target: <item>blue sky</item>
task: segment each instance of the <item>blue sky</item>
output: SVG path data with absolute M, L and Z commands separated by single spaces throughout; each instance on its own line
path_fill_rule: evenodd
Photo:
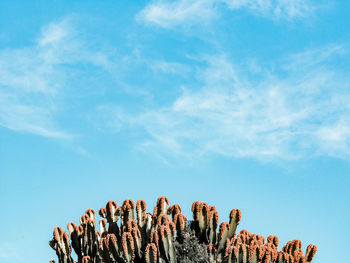
M 68 222 L 77 222 L 87 208 L 100 209 L 110 198 L 120 204 L 125 198 L 146 199 L 150 211 L 160 195 L 168 196 L 172 204 L 179 203 L 189 218 L 191 203 L 197 199 L 217 206 L 221 221 L 227 220 L 231 208 L 242 209 L 242 220 L 239 228 L 264 235 L 277 234 L 282 244 L 293 239 L 302 239 L 305 248 L 310 243 L 319 245 L 314 262 L 323 263 L 348 261 L 350 161 L 350 1 L 255 0 L 99 1 L 29 1 L 1 0 L 0 5 L 0 200 L 1 208 L 0 263 L 47 262 L 56 255 L 48 245 L 54 226 L 65 227 Z

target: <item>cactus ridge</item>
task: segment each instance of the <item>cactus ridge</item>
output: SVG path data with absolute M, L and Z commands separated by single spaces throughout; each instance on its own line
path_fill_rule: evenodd
M 310 263 L 316 254 L 317 246 L 309 244 L 304 255 L 302 248 L 302 242 L 298 240 L 290 241 L 278 252 L 279 241 L 277 236 L 270 235 L 266 238 L 260 235 L 251 233 L 243 229 L 236 236 L 236 231 L 241 219 L 241 212 L 238 208 L 230 211 L 229 222 L 222 222 L 219 227 L 219 215 L 215 207 L 196 200 L 192 205 L 193 220 L 189 222 L 182 212 L 181 207 L 177 204 L 169 206 L 169 199 L 163 196 L 158 198 L 153 214 L 146 212 L 146 201 L 138 200 L 135 207 L 134 200 L 126 199 L 119 208 L 114 200 L 108 201 L 105 207 L 100 209 L 98 213 L 102 219 L 98 220 L 99 230 L 96 229 L 96 215 L 93 209 L 87 209 L 80 219 L 79 226 L 72 222 L 67 224 L 68 233 L 63 231 L 62 227 L 55 227 L 53 233 L 53 239 L 48 243 L 56 253 L 59 263 L 129 263 L 133 262 L 140 263 L 165 263 L 190 262 L 194 255 L 185 247 L 193 245 L 200 257 L 194 262 L 227 263 Z M 77 257 L 77 262 L 72 257 L 72 247 Z M 56 263 L 52 259 L 49 263 Z

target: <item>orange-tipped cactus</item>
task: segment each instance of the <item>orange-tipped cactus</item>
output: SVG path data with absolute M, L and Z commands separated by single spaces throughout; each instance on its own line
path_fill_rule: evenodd
M 194 202 L 192 206 L 193 221 L 189 223 L 183 214 L 178 204 L 169 206 L 169 200 L 164 196 L 159 198 L 152 214 L 146 212 L 146 204 L 144 200 L 137 201 L 136 207 L 131 199 L 126 199 L 119 208 L 115 201 L 109 201 L 105 208 L 99 209 L 99 214 L 103 219 L 99 220 L 100 231 L 96 230 L 96 218 L 94 209 L 87 209 L 85 213 L 80 219 L 80 226 L 70 222 L 67 226 L 68 233 L 64 232 L 61 227 L 56 227 L 53 232 L 53 239 L 48 243 L 56 252 L 59 263 L 113 263 L 119 262 L 130 263 L 171 263 L 180 262 L 239 263 L 310 263 L 314 257 L 317 250 L 316 245 L 308 245 L 304 256 L 302 248 L 302 242 L 298 240 L 289 241 L 282 249 L 282 251 L 278 251 L 279 242 L 277 236 L 269 235 L 266 240 L 263 236 L 251 233 L 246 230 L 241 230 L 238 235 L 235 234 L 241 218 L 241 212 L 238 208 L 232 210 L 229 217 L 229 223 L 222 221 L 218 232 L 219 215 L 215 207 L 199 201 Z M 72 251 L 71 246 L 77 255 L 77 262 L 72 259 Z M 133 216 L 136 209 L 137 217 Z
M 176 204 L 171 206 L 168 209 L 168 214 L 171 215 L 173 220 L 174 220 L 175 215 L 180 214 L 181 214 L 182 210 L 181 212 L 181 208 L 180 205 Z
M 122 242 L 121 240 L 123 258 L 124 258 L 126 262 L 133 262 L 135 255 L 135 251 L 134 240 L 130 232 L 124 232 L 122 236 Z
M 306 262 L 311 262 L 317 251 L 317 246 L 315 245 L 310 244 L 307 248 L 305 255 Z
M 144 222 L 145 218 L 145 214 L 147 206 L 146 207 L 146 202 L 143 200 L 138 200 L 136 206 L 137 220 L 140 222 Z
M 154 243 L 150 243 L 146 246 L 145 253 L 145 262 L 148 263 L 157 263 L 157 247 Z
M 192 210 L 194 222 L 193 220 L 193 229 L 194 229 L 196 233 L 198 238 L 203 242 L 207 242 L 207 238 L 208 216 L 209 208 L 208 204 L 200 202 L 201 201 L 197 201 L 192 204 Z
M 85 213 L 86 214 L 88 215 L 94 225 L 95 228 L 96 226 L 96 222 L 95 211 L 92 209 L 87 209 Z
M 208 217 L 207 236 L 208 242 L 211 243 L 216 243 L 217 239 L 217 229 L 219 222 L 219 215 L 217 211 L 216 210 L 215 206 L 211 206 L 209 210 Z
M 230 223 L 229 221 L 230 227 L 227 238 L 228 237 L 230 239 L 235 236 L 237 226 L 239 225 L 241 218 L 241 211 L 238 209 L 233 209 L 230 214 Z
M 148 242 L 147 241 L 149 238 L 149 233 L 151 225 L 152 217 L 153 216 L 148 213 L 146 213 L 146 207 L 147 209 L 146 202 L 143 200 L 138 200 L 136 204 L 137 221 L 141 235 L 142 241 L 142 251 L 145 250 L 145 247 Z
M 187 225 L 187 219 L 183 214 L 179 213 L 177 214 L 176 214 L 173 220 L 176 228 L 177 235 L 183 237 L 183 233 L 185 232 L 185 229 Z
M 134 201 L 131 199 L 126 199 L 123 203 L 122 207 L 121 207 L 123 222 L 125 223 L 129 221 L 129 220 L 133 220 L 135 219 L 134 212 L 135 204 L 134 206 Z
M 102 219 L 99 221 L 100 231 L 101 236 L 103 236 L 108 233 L 107 227 L 107 223 L 105 219 Z
M 102 208 L 99 210 L 99 214 L 102 218 L 106 218 L 107 216 L 107 212 L 106 208 Z
M 174 263 L 176 262 L 176 254 L 174 244 L 174 238 L 171 230 L 169 225 L 162 225 L 158 228 L 159 240 L 159 244 L 160 258 L 162 258 L 165 262 Z
M 169 202 L 168 198 L 164 196 L 163 196 L 159 198 L 158 197 L 157 204 L 154 209 L 153 215 L 155 218 L 159 218 L 157 217 L 162 214 L 167 214 Z
M 269 235 L 271 236 L 268 236 L 267 241 L 267 243 L 269 243 L 273 245 L 277 248 L 279 243 L 278 237 L 273 235 Z
M 69 237 L 67 233 L 63 231 L 61 227 L 56 227 L 54 230 L 53 234 L 53 238 L 49 243 L 49 244 L 56 252 L 56 254 L 59 260 L 59 262 L 72 263 L 74 262 L 71 256 L 71 249 L 70 244 Z
M 139 229 L 138 225 L 135 220 L 129 220 L 127 223 L 125 228 L 124 229 L 125 232 L 130 232 L 132 236 L 134 241 L 135 253 L 136 257 L 139 259 L 143 258 L 142 257 L 142 240 L 141 233 Z
M 228 235 L 230 226 L 229 223 L 225 222 L 223 222 L 220 224 L 219 231 L 218 240 L 217 249 L 219 253 L 223 251 L 226 243 L 228 239 Z
M 100 239 L 99 246 L 99 259 L 101 259 L 105 262 L 114 262 L 119 258 L 118 255 L 118 247 L 114 241 L 116 241 L 112 238 L 115 237 L 114 234 L 109 234 Z M 116 255 L 114 255 L 114 251 L 113 246 L 116 245 L 115 250 L 116 251 L 117 251 Z
M 118 221 L 117 208 L 117 203 L 114 201 L 110 200 L 106 205 L 106 217 L 108 222 L 116 222 Z

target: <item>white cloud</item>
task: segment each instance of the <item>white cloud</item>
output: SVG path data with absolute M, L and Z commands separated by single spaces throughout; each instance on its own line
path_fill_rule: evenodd
M 317 7 L 314 3 L 309 0 L 224 0 L 178 0 L 174 1 L 164 0 L 157 0 L 147 5 L 136 17 L 137 20 L 145 21 L 147 23 L 154 24 L 166 28 L 182 25 L 190 25 L 207 23 L 219 15 L 219 9 L 223 7 L 232 10 L 245 9 L 256 15 L 263 16 L 272 19 L 281 19 L 292 20 L 298 18 L 304 18 L 311 15 Z
M 290 20 L 296 18 L 304 17 L 310 14 L 314 11 L 315 7 L 313 3 L 308 0 L 252 0 L 248 1 L 244 0 L 223 0 L 222 2 L 226 3 L 229 9 L 235 10 L 236 9 L 246 8 L 253 12 L 257 13 L 258 15 L 262 15 L 279 19 L 281 18 Z
M 143 9 L 137 16 L 137 20 L 143 20 L 147 22 L 159 25 L 166 28 L 179 25 L 186 21 L 186 23 L 196 23 L 199 21 L 204 21 L 209 20 L 216 16 L 216 12 L 213 8 L 213 1 L 207 0 L 182 0 L 178 1 L 156 1 L 150 4 Z
M 161 72 L 165 73 L 181 75 L 183 76 L 190 72 L 191 71 L 190 67 L 183 64 L 174 62 L 158 61 L 151 61 L 153 62 L 149 63 L 153 71 L 157 72 Z
M 73 67 L 80 63 L 93 65 L 101 67 L 108 67 L 108 62 L 104 56 L 96 52 L 91 51 L 73 28 L 70 19 L 63 19 L 62 21 L 54 22 L 43 28 L 39 37 L 34 45 L 15 49 L 4 49 L 0 50 L 0 126 L 16 131 L 22 132 L 26 132 L 47 137 L 65 139 L 73 137 L 61 128 L 55 120 L 55 116 L 62 110 L 60 104 L 62 101 L 63 91 L 67 92 L 72 76 L 78 78 L 78 74 Z
M 263 67 L 258 76 L 250 72 L 248 67 L 235 66 L 226 56 L 208 56 L 203 58 L 208 65 L 197 74 L 199 79 L 204 85 L 196 90 L 187 90 L 168 107 L 149 110 L 137 115 L 130 115 L 119 110 L 115 112 L 114 121 L 119 128 L 126 125 L 133 129 L 141 126 L 151 138 L 141 145 L 145 150 L 191 157 L 214 153 L 235 158 L 246 157 L 264 160 L 279 159 L 296 159 L 307 156 L 324 155 L 350 159 L 350 83 L 349 73 L 332 68 L 328 62 L 336 58 L 344 50 L 336 45 L 321 49 L 305 52 L 303 62 L 299 53 L 291 57 L 278 68 L 279 73 Z

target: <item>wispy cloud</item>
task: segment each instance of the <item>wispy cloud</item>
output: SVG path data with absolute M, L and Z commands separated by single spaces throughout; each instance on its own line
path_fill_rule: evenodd
M 136 17 L 137 20 L 142 20 L 148 23 L 155 24 L 166 28 L 179 25 L 185 22 L 189 24 L 194 24 L 200 21 L 204 22 L 210 20 L 216 16 L 216 12 L 213 7 L 214 1 L 202 0 L 188 0 L 190 1 L 182 0 L 177 1 L 155 1 L 144 8 Z
M 311 15 L 317 7 L 315 3 L 309 0 L 252 0 L 248 1 L 244 0 L 216 0 L 212 1 L 208 0 L 178 0 L 174 1 L 162 0 L 157 0 L 147 5 L 136 17 L 136 19 L 150 24 L 154 24 L 166 28 L 182 25 L 186 26 L 190 25 L 208 23 L 214 18 L 219 16 L 220 10 L 222 8 L 226 8 L 230 10 L 234 10 L 243 9 L 247 10 L 253 14 L 266 17 L 274 20 L 277 19 L 293 20 L 299 18 L 304 18 Z
M 0 50 L 0 126 L 16 131 L 22 132 L 26 132 L 47 137 L 65 139 L 73 137 L 68 132 L 63 130 L 55 120 L 55 115 L 62 110 L 60 106 L 63 89 L 67 92 L 72 76 L 77 77 L 77 72 L 73 67 L 78 64 L 88 64 L 102 67 L 106 66 L 107 62 L 105 57 L 89 49 L 71 24 L 71 19 L 64 19 L 60 21 L 54 22 L 43 28 L 34 45 L 16 49 L 12 48 Z
M 184 64 L 174 62 L 158 61 L 151 61 L 153 62 L 149 62 L 150 66 L 154 72 L 160 72 L 164 73 L 175 74 L 184 76 L 185 75 L 191 71 L 191 68 L 188 66 Z
M 241 0 L 223 0 L 222 2 L 226 3 L 229 9 L 235 10 L 236 9 L 246 8 L 251 11 L 256 13 L 257 15 L 261 15 L 275 19 L 284 19 L 291 20 L 297 18 L 302 18 L 307 16 L 313 13 L 316 8 L 316 3 L 309 0 L 253 0 L 249 1 Z
M 143 128 L 151 138 L 141 145 L 145 150 L 191 157 L 209 154 L 217 154 L 235 158 L 245 157 L 263 160 L 280 159 L 296 159 L 307 156 L 324 155 L 350 159 L 350 97 L 349 86 L 350 80 L 348 72 L 333 67 L 332 62 L 337 61 L 345 49 L 339 46 L 330 46 L 325 48 L 293 55 L 271 67 L 263 66 L 255 67 L 251 72 L 251 65 L 243 66 L 235 65 L 225 55 L 217 56 L 206 56 L 202 58 L 207 65 L 198 72 L 197 77 L 203 86 L 195 90 L 188 89 L 169 106 L 146 111 L 137 115 L 131 115 L 120 110 L 114 112 L 114 122 L 117 127 Z

